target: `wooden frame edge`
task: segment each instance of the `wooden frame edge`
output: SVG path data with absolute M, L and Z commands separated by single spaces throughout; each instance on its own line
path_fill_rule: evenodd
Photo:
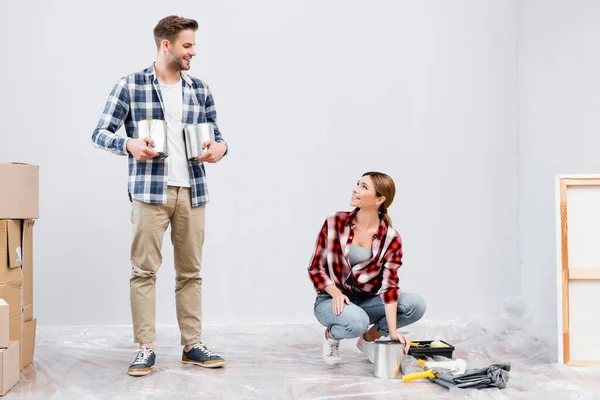
M 600 178 L 594 177 L 566 178 L 566 177 L 560 179 L 561 183 L 561 188 L 563 183 L 566 186 L 584 186 L 595 185 L 600 186 Z
M 568 276 L 569 280 L 600 280 L 600 268 L 569 268 L 568 271 Z
M 562 343 L 563 363 L 567 365 L 579 367 L 581 366 L 600 365 L 600 361 L 584 360 L 570 360 L 570 335 L 569 280 L 596 280 L 600 279 L 600 268 L 596 269 L 592 268 L 577 268 L 569 269 L 568 260 L 568 226 L 567 203 L 567 190 L 568 186 L 600 186 L 600 178 L 597 176 L 591 176 L 558 176 L 559 190 L 560 235 L 560 279 L 561 287 L 559 291 L 562 293 Z
M 590 360 L 572 360 L 565 364 L 569 365 L 567 366 L 580 367 L 584 367 L 596 365 L 600 365 L 600 361 Z
M 562 178 L 560 181 L 560 214 L 561 236 L 561 267 L 562 299 L 562 332 L 563 354 L 563 363 L 570 364 L 570 334 L 569 330 L 570 326 L 569 322 L 569 282 L 568 259 L 568 235 L 567 212 L 567 187 L 569 182 L 574 180 L 567 178 Z M 600 185 L 600 179 L 597 180 Z

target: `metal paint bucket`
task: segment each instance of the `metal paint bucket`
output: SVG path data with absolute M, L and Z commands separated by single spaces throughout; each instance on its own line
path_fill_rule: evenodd
M 168 157 L 167 132 L 165 121 L 156 119 L 154 120 L 143 120 L 138 122 L 137 130 L 139 138 L 149 138 L 154 140 L 154 146 L 147 145 L 155 151 L 159 153 L 155 158 L 164 158 Z
M 186 150 L 186 155 L 189 161 L 205 153 L 207 149 L 202 148 L 204 141 L 214 141 L 214 127 L 212 123 L 205 122 L 207 123 L 193 124 L 184 125 L 184 135 Z
M 403 343 L 395 342 L 388 340 L 382 341 L 374 341 L 374 376 L 383 379 L 397 379 L 402 377 L 405 373 L 405 358 L 404 349 L 405 345 Z

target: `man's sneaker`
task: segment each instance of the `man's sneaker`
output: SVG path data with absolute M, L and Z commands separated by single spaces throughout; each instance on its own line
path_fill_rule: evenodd
M 153 350 L 149 348 L 140 348 L 134 361 L 129 367 L 128 374 L 132 376 L 143 376 L 149 374 L 152 368 L 154 367 L 156 358 L 155 354 Z
M 339 351 L 340 341 L 332 338 L 326 339 L 326 333 L 323 339 L 322 348 L 322 352 L 324 363 L 328 365 L 333 365 L 337 364 L 341 361 L 341 357 Z
M 371 342 L 367 341 L 361 336 L 358 340 L 356 345 L 367 357 L 370 362 L 374 364 L 374 343 L 372 340 Z
M 206 346 L 201 343 L 197 343 L 188 351 L 183 350 L 182 358 L 182 362 L 186 364 L 192 364 L 199 365 L 203 367 L 211 368 L 215 368 L 220 367 L 225 365 L 225 361 L 219 356 L 210 351 Z

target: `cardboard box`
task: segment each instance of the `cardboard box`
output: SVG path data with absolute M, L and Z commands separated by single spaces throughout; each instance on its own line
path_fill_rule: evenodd
M 28 322 L 32 320 L 33 318 L 33 307 L 32 305 L 28 305 L 23 307 L 23 320 L 24 322 Z
M 22 243 L 23 255 L 22 263 L 23 281 L 23 306 L 24 308 L 29 306 L 32 310 L 33 300 L 33 230 L 34 220 L 30 219 L 31 220 L 24 220 L 22 229 L 23 235 Z M 28 318 L 26 316 L 23 320 L 28 321 L 32 319 L 32 317 Z
M 23 339 L 21 347 L 21 369 L 32 363 L 34 358 L 35 346 L 36 329 L 37 319 L 32 320 L 24 323 L 23 328 Z
M 13 286 L 21 286 L 23 278 L 23 274 L 21 268 L 16 268 L 15 265 L 18 259 L 20 267 L 20 258 L 16 257 L 17 254 L 21 252 L 21 231 L 17 227 L 15 221 L 9 220 L 0 220 L 0 286 L 4 284 L 13 284 Z M 19 219 L 18 224 L 20 225 L 21 221 Z
M 34 165 L 15 163 L 0 163 L 0 298 L 4 298 L 8 304 L 9 323 L 3 325 L 8 328 L 9 340 L 19 341 L 18 348 L 17 363 L 20 369 L 32 362 L 35 344 L 36 321 L 33 317 L 33 227 L 34 219 L 39 218 L 39 167 Z
M 39 166 L 35 165 L 16 163 L 0 163 L 0 218 L 7 219 L 34 219 L 39 218 Z
M 11 319 L 9 323 L 9 340 L 12 341 L 17 341 L 22 342 L 22 338 L 23 324 L 22 316 L 21 315 L 19 316 Z
M 23 298 L 22 302 L 23 304 L 23 308 L 28 307 L 32 307 L 33 303 L 33 280 L 31 279 L 26 279 L 23 283 Z M 31 320 L 31 318 L 27 319 L 24 320 Z
M 0 348 L 7 348 L 9 345 L 9 305 L 2 299 L 0 299 Z
M 11 341 L 8 348 L 4 349 L 0 349 L 0 395 L 4 395 L 19 382 L 20 377 L 19 358 L 20 360 L 19 343 L 15 341 Z
M 22 266 L 22 220 L 5 220 L 7 228 L 8 242 L 8 252 L 9 268 L 18 268 Z
M 16 286 L 17 284 L 10 283 L 8 284 L 0 285 L 0 297 L 8 304 L 9 308 L 9 320 L 16 318 L 21 316 L 22 312 L 21 297 L 21 286 Z
M 17 318 L 21 319 L 22 309 L 22 293 L 23 275 L 22 268 L 13 266 L 16 264 L 21 265 L 21 220 L 0 220 L 0 298 L 4 299 L 9 306 L 9 319 L 11 323 Z M 11 340 L 19 340 L 18 336 L 11 334 Z

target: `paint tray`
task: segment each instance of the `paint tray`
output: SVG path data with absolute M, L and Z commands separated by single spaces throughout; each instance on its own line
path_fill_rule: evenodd
M 434 340 L 430 340 L 428 341 L 410 341 L 416 344 L 420 347 L 410 347 L 408 354 L 418 359 L 426 359 L 426 357 L 439 356 L 445 357 L 452 360 L 452 355 L 455 347 L 448 343 L 442 340 L 438 340 L 450 347 L 438 347 L 432 348 L 428 347 Z

